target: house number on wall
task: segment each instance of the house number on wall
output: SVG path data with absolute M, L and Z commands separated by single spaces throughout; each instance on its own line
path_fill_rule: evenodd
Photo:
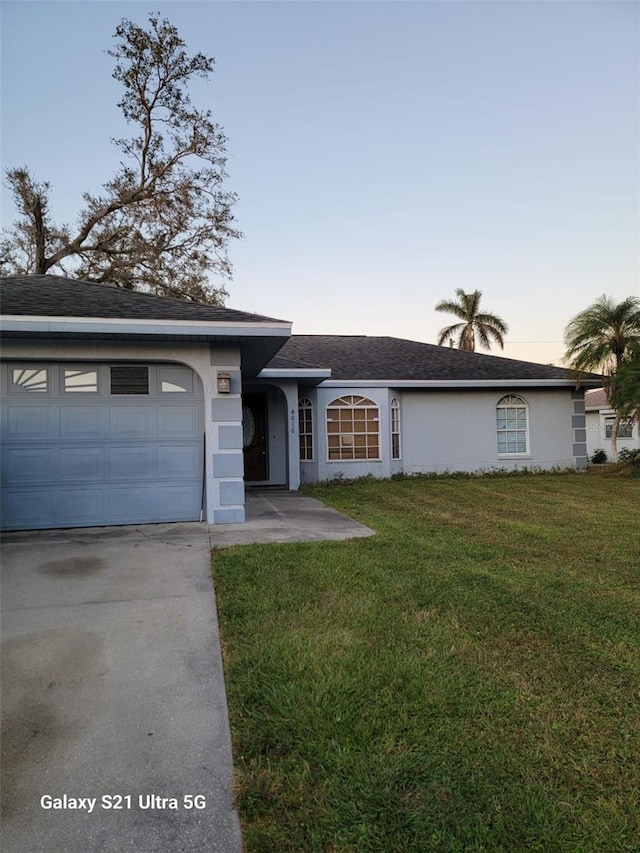
M 290 415 L 290 428 L 291 434 L 295 434 L 296 432 L 296 416 L 295 411 L 296 410 L 292 409 Z

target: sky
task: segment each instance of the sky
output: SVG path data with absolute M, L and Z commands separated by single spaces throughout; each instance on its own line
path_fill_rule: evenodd
M 640 293 L 640 6 L 637 2 L 561 0 L 393 2 L 323 0 L 290 2 L 136 2 L 36 2 L 3 0 L 1 7 L 1 158 L 3 169 L 24 165 L 53 186 L 52 211 L 58 221 L 74 222 L 85 191 L 96 192 L 117 171 L 119 156 L 110 139 L 123 133 L 119 85 L 111 77 L 114 61 L 105 53 L 123 16 L 145 26 L 149 12 L 157 10 L 177 27 L 189 50 L 216 57 L 216 74 L 191 88 L 193 103 L 210 109 L 228 137 L 227 189 L 239 194 L 235 222 L 245 237 L 229 246 L 234 273 L 227 306 L 292 321 L 294 333 L 389 335 L 436 344 L 439 329 L 455 320 L 434 310 L 438 301 L 454 298 L 456 289 L 481 290 L 483 309 L 500 315 L 510 327 L 503 352 L 494 345 L 492 354 L 544 363 L 562 363 L 566 322 L 605 292 L 618 300 Z M 9 225 L 15 212 L 6 189 L 2 198 L 2 223 Z

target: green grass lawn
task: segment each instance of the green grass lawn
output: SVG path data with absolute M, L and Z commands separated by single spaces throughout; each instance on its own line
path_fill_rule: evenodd
M 375 537 L 344 542 L 243 546 L 215 553 L 214 565 L 234 748 L 237 796 L 248 851 L 341 853 L 449 851 L 604 851 L 640 851 L 640 480 L 630 478 L 566 474 L 478 479 L 417 479 L 318 486 L 309 493 L 377 530 Z

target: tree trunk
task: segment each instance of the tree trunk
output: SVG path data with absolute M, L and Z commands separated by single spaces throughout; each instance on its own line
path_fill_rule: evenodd
M 45 274 L 47 271 L 47 267 L 45 255 L 45 244 L 44 221 L 42 206 L 42 200 L 39 195 L 36 195 L 33 206 L 34 233 L 36 254 L 35 257 L 35 274 Z
M 618 451 L 617 444 L 620 421 L 620 415 L 617 411 L 616 413 L 612 429 L 611 440 L 611 444 L 613 460 L 614 462 L 618 462 Z

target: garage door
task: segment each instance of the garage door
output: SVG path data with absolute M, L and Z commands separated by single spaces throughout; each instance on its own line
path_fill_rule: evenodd
M 203 477 L 203 404 L 201 382 L 187 366 L 162 364 L 45 364 L 14 362 L 2 364 L 2 440 L 1 455 L 2 529 L 11 530 L 195 520 L 200 517 Z

